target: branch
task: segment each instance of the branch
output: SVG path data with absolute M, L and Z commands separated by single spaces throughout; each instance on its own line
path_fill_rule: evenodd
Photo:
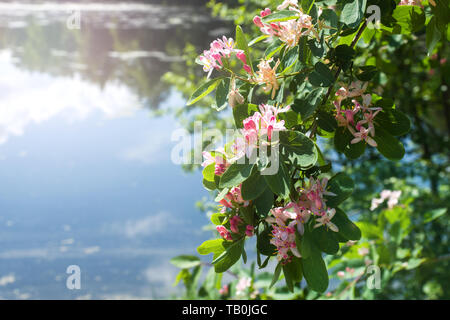
M 328 100 L 330 95 L 337 80 L 341 71 L 341 67 L 338 67 L 334 76 L 334 80 L 333 84 L 329 87 L 327 92 L 319 107 L 324 105 Z M 362 34 L 367 26 L 367 22 L 366 19 L 358 31 L 350 46 L 352 48 L 354 47 L 359 40 Z M 317 129 L 316 112 L 314 115 L 314 120 L 311 129 L 310 138 L 314 138 Z

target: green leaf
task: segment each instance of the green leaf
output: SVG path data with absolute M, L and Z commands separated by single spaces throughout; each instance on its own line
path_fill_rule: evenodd
M 269 287 L 269 289 L 273 287 L 273 286 L 278 280 L 280 276 L 281 272 L 282 266 L 281 262 L 279 262 L 276 267 L 275 269 L 271 283 Z
M 394 33 L 410 34 L 410 33 L 418 31 L 424 26 L 425 20 L 425 14 L 423 10 L 418 6 L 410 6 L 404 5 L 406 6 L 397 6 L 393 12 L 392 16 L 396 21 L 397 28 L 394 26 Z
M 215 176 L 215 163 L 212 163 L 205 167 L 202 172 L 203 178 L 208 181 L 214 182 Z
M 438 208 L 440 209 L 435 209 L 425 214 L 424 217 L 423 223 L 428 223 L 442 216 L 447 213 L 448 208 Z
M 272 236 L 270 228 L 267 224 L 261 223 L 258 228 L 257 239 L 257 250 L 262 254 L 268 256 L 274 256 L 276 253 L 276 247 L 270 243 Z
M 295 99 L 293 104 L 292 109 L 300 114 L 303 122 L 305 122 L 309 117 L 313 115 L 317 108 L 320 104 L 323 96 L 326 90 L 322 88 L 316 88 L 309 92 L 303 99 Z
M 309 14 L 315 2 L 315 0 L 301 0 L 301 7 L 304 13 Z
M 286 156 L 293 165 L 302 167 L 307 168 L 313 165 L 317 162 L 318 156 L 317 150 L 313 141 L 302 133 L 297 131 L 282 131 L 279 133 L 280 137 L 280 142 L 282 146 L 282 154 Z
M 183 269 L 187 269 L 200 265 L 201 263 L 200 259 L 198 257 L 189 255 L 180 255 L 176 257 L 175 257 L 170 260 L 170 263 L 179 268 Z
M 330 230 L 327 230 L 327 228 L 323 226 L 319 227 L 312 230 L 312 234 L 314 241 L 314 242 L 320 250 L 328 254 L 334 255 L 335 254 L 339 251 L 339 245 L 338 241 L 335 236 L 335 232 Z
M 289 195 L 290 189 L 290 178 L 287 170 L 282 162 L 280 160 L 279 165 L 279 169 L 277 174 L 271 175 L 263 175 L 264 178 L 267 184 L 272 191 L 274 193 L 286 199 Z
M 241 193 L 244 200 L 253 200 L 259 197 L 264 192 L 267 187 L 267 185 L 264 179 L 257 170 L 258 169 L 254 168 L 254 171 L 251 176 L 242 183 Z
M 336 47 L 331 53 L 332 61 L 336 63 L 337 66 L 341 67 L 344 71 L 348 69 L 351 64 L 353 59 L 355 55 L 355 50 L 349 45 L 345 44 L 341 44 Z
M 347 158 L 352 160 L 355 159 L 359 158 L 362 154 L 364 154 L 366 147 L 366 143 L 362 141 L 359 142 L 355 144 L 351 144 L 351 142 L 346 148 L 344 152 Z
M 252 63 L 250 55 L 248 43 L 246 39 L 246 37 L 241 27 L 240 25 L 236 26 L 236 48 L 244 51 L 245 54 L 247 59 L 248 65 L 250 65 L 252 68 Z
M 203 179 L 202 182 L 203 185 L 207 190 L 212 191 L 216 189 L 217 189 L 217 185 L 216 185 L 215 181 L 209 181 L 205 179 Z
M 436 18 L 433 16 L 428 24 L 426 28 L 426 45 L 428 53 L 428 55 L 432 54 L 433 51 L 436 45 L 439 41 L 441 38 L 441 34 L 436 24 Z
M 353 192 L 354 187 L 354 183 L 352 179 L 345 173 L 341 172 L 332 177 L 328 183 L 327 190 L 337 195 L 335 196 L 325 196 L 327 206 L 331 208 L 335 208 L 341 203 L 349 197 Z
M 363 237 L 369 239 L 382 239 L 383 237 L 383 231 L 377 226 L 371 223 L 367 222 L 356 222 L 357 227 L 360 229 Z
M 405 153 L 405 150 L 402 143 L 392 135 L 381 127 L 376 125 L 375 128 L 375 135 L 374 139 L 377 144 L 377 148 L 380 153 L 388 159 L 396 161 L 402 159 Z
M 223 242 L 226 240 L 220 239 L 214 239 L 212 240 L 208 240 L 204 242 L 197 248 L 197 252 L 202 255 L 206 255 L 212 253 L 219 253 L 219 254 L 225 250 L 223 246 Z
M 222 79 L 223 78 L 216 78 L 218 79 L 213 79 L 208 81 L 200 86 L 192 95 L 187 103 L 188 106 L 193 104 L 197 102 L 213 91 L 218 85 Z
M 215 213 L 211 215 L 211 222 L 216 225 L 222 225 L 224 220 L 225 220 L 227 216 L 225 214 L 221 213 Z
M 330 69 L 324 64 L 320 61 L 315 64 L 314 70 L 315 69 L 309 76 L 309 82 L 314 86 L 327 87 L 331 86 L 334 82 L 334 76 Z
M 361 66 L 363 67 L 359 67 L 359 72 L 355 74 L 357 78 L 362 81 L 370 81 L 378 72 L 377 68 L 374 66 Z
M 352 135 L 346 127 L 338 127 L 336 130 L 334 138 L 334 146 L 336 150 L 342 153 L 345 152 L 346 148 L 349 144 L 353 137 Z
M 319 110 L 317 114 L 318 114 L 317 123 L 319 127 L 320 128 L 328 132 L 334 132 L 337 128 L 337 122 L 334 116 L 330 113 L 320 110 Z
M 226 253 L 223 258 L 218 261 L 214 263 L 214 266 L 216 273 L 221 273 L 226 271 L 237 262 L 240 258 L 244 248 L 244 243 L 246 242 L 242 239 L 232 243 L 228 241 L 223 242 L 224 249 Z M 212 259 L 217 259 L 216 253 Z
M 278 22 L 290 20 L 299 18 L 298 17 L 298 15 L 296 11 L 288 10 L 283 10 L 271 14 L 266 16 L 262 18 L 262 22 L 265 23 Z
M 339 228 L 339 232 L 338 233 L 343 237 L 348 240 L 353 240 L 355 241 L 360 239 L 361 237 L 361 232 L 359 228 L 353 223 L 341 209 L 337 208 L 334 209 L 336 209 L 336 213 L 332 219 L 332 222 Z
M 267 58 L 265 59 L 269 59 L 278 52 L 284 47 L 284 43 L 280 40 L 278 38 L 270 44 L 269 45 L 265 51 L 264 56 Z
M 252 172 L 253 164 L 239 164 L 240 160 L 239 158 L 235 163 L 231 164 L 228 168 L 220 178 L 220 182 L 219 184 L 220 188 L 233 187 L 237 186 L 248 178 Z
M 296 62 L 297 62 L 299 53 L 299 47 L 297 46 L 286 52 L 281 61 L 281 64 L 284 68 L 282 72 L 281 71 L 281 75 L 286 73 L 290 71 Z
M 229 79 L 225 79 L 227 80 L 221 80 L 218 85 L 216 91 L 216 97 L 215 95 L 216 100 L 215 109 L 218 111 L 220 111 L 227 107 L 228 101 L 227 96 L 228 98 L 229 88 L 229 83 L 230 83 Z
M 252 111 L 254 111 L 258 110 L 258 106 L 253 104 L 239 104 L 241 105 L 237 105 L 232 109 L 233 111 L 233 115 L 235 122 L 235 127 L 239 129 L 243 128 L 243 121 L 251 115 Z
M 274 199 L 274 195 L 270 188 L 266 188 L 264 191 L 254 202 L 256 209 L 257 214 L 261 217 L 267 217 L 268 214 L 273 205 Z
M 340 17 L 340 21 L 344 23 L 350 27 L 351 28 L 358 26 L 362 19 L 365 13 L 367 0 L 352 0 L 354 1 L 347 2 L 344 6 L 341 13 Z
M 307 258 L 302 259 L 303 270 L 303 274 L 309 288 L 317 292 L 321 293 L 325 291 L 328 287 L 329 281 L 327 269 L 325 263 L 322 258 L 320 250 L 312 244 L 311 251 L 311 255 Z
M 402 112 L 395 109 L 385 109 L 376 115 L 374 122 L 380 127 L 381 127 L 394 136 L 401 136 L 406 134 L 410 131 L 411 123 L 408 117 Z
M 294 284 L 300 282 L 302 278 L 302 265 L 301 260 L 297 257 L 293 256 L 291 262 L 284 265 L 282 267 L 285 278 L 286 284 L 289 290 L 292 292 L 294 291 Z
M 248 44 L 249 48 L 250 47 L 259 42 L 268 38 L 270 36 L 266 35 L 262 35 L 258 37 L 251 40 Z
M 305 259 L 310 257 L 312 249 L 312 247 L 314 244 L 314 239 L 313 239 L 311 231 L 309 229 L 308 225 L 305 225 L 305 230 L 303 235 L 300 239 L 300 237 L 298 233 L 296 233 L 296 245 L 303 259 L 304 258 Z

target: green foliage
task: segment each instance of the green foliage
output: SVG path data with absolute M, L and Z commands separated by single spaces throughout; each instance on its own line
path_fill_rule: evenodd
M 255 165 L 230 165 L 218 183 L 212 167 L 204 168 L 204 185 L 210 190 L 215 190 L 223 197 L 233 187 L 240 187 L 245 206 L 241 204 L 220 216 L 215 214 L 213 223 L 230 229 L 230 218 L 238 214 L 245 222 L 254 221 L 257 259 L 259 268 L 271 267 L 273 272 L 257 274 L 240 270 L 251 278 L 251 289 L 260 283 L 258 299 L 288 298 L 313 299 L 439 298 L 448 297 L 448 238 L 448 224 L 443 217 L 448 211 L 449 189 L 442 180 L 448 179 L 446 153 L 448 149 L 448 122 L 442 112 L 448 103 L 448 93 L 442 86 L 448 87 L 448 63 L 442 60 L 446 55 L 445 39 L 448 35 L 448 1 L 436 1 L 436 7 L 429 4 L 423 9 L 417 6 L 396 6 L 394 1 L 333 0 L 339 10 L 325 9 L 317 19 L 318 8 L 324 4 L 320 1 L 300 1 L 304 12 L 309 12 L 314 22 L 320 21 L 331 28 L 319 29 L 317 35 L 302 36 L 294 47 L 289 47 L 278 39 L 272 39 L 267 43 L 257 28 L 248 22 L 264 7 L 274 8 L 279 4 L 272 1 L 241 1 L 238 7 L 229 7 L 212 1 L 210 5 L 216 13 L 234 19 L 248 31 L 246 36 L 239 26 L 236 30 L 237 47 L 245 51 L 247 59 L 273 58 L 272 66 L 280 59 L 276 75 L 280 87 L 274 100 L 257 84 L 250 80 L 241 91 L 247 99 L 251 89 L 251 100 L 281 106 L 291 104 L 291 111 L 279 115 L 288 130 L 279 132 L 280 164 L 277 173 L 266 175 L 261 173 L 269 164 L 259 157 Z M 337 210 L 331 221 L 338 229 L 336 233 L 326 225 L 316 226 L 318 217 L 313 217 L 304 226 L 304 231 L 295 230 L 295 243 L 301 258 L 289 252 L 289 261 L 270 265 L 277 248 L 271 243 L 272 225 L 264 219 L 274 217 L 270 210 L 299 200 L 299 190 L 306 188 L 308 179 L 331 175 L 325 191 L 335 194 L 325 196 L 326 207 Z M 367 92 L 372 94 L 373 119 L 375 148 L 365 141 L 353 142 L 355 134 L 338 120 L 335 106 L 337 89 L 347 86 L 356 80 L 369 81 Z M 239 225 L 239 234 L 232 234 L 233 240 L 227 241 L 220 239 L 207 241 L 197 249 L 200 254 L 213 253 L 213 265 L 219 273 L 235 268 L 241 256 L 246 257 L 243 247 L 244 225 Z M 400 203 L 379 206 L 375 211 L 369 210 L 370 202 L 384 188 L 403 191 Z M 249 103 L 235 106 L 232 111 L 235 127 L 242 129 L 244 120 L 258 111 L 257 106 Z M 366 25 L 366 7 L 373 4 L 382 8 L 381 29 L 369 29 Z M 296 18 L 294 11 L 284 10 L 264 17 L 263 22 L 285 22 Z M 380 267 L 381 289 L 370 289 L 365 283 L 371 282 L 369 266 Z M 220 82 L 216 88 L 217 106 L 225 104 L 224 93 L 226 82 Z M 195 104 L 213 91 L 212 82 L 194 95 Z M 353 110 L 351 99 L 346 99 L 341 106 L 344 110 Z M 413 161 L 404 156 L 406 152 L 416 155 Z M 285 279 L 285 286 L 276 285 L 281 278 Z M 339 169 L 339 174 L 329 174 L 330 169 Z M 242 79 L 245 75 L 233 70 Z M 256 70 L 257 63 L 251 63 L 252 68 Z M 428 178 L 431 190 L 425 185 Z M 426 74 L 433 69 L 434 76 Z

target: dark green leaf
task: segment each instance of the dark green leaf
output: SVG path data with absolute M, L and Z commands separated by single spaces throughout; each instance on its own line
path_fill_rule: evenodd
M 353 192 L 354 187 L 354 183 L 352 179 L 346 174 L 341 172 L 332 177 L 328 183 L 327 190 L 337 195 L 335 196 L 325 196 L 327 206 L 331 208 L 335 208 L 336 207 L 350 196 Z
M 338 233 L 343 237 L 349 240 L 353 240 L 355 241 L 360 239 L 361 237 L 361 232 L 359 228 L 353 223 L 341 209 L 337 208 L 336 207 L 336 212 L 334 216 L 331 221 L 339 228 L 339 232 Z
M 220 188 L 232 187 L 237 186 L 249 177 L 252 171 L 254 164 L 239 164 L 240 160 L 238 160 L 232 164 L 228 168 L 220 178 Z
M 322 258 L 320 250 L 313 245 L 311 248 L 311 255 L 307 258 L 302 259 L 303 270 L 303 274 L 309 288 L 317 292 L 324 292 L 328 287 L 329 282 L 327 269 L 325 263 Z
M 377 148 L 380 153 L 388 159 L 393 160 L 401 160 L 405 154 L 405 150 L 402 143 L 392 135 L 381 127 L 376 125 L 375 128 L 375 135 L 374 139 L 377 144 Z

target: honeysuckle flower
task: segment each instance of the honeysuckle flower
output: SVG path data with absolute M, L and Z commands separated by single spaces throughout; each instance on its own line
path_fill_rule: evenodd
M 317 228 L 323 225 L 327 226 L 329 229 L 335 232 L 338 232 L 339 230 L 337 226 L 333 223 L 331 221 L 334 216 L 336 212 L 336 211 L 333 207 L 332 209 L 328 209 L 326 213 L 322 216 L 320 218 L 316 218 L 316 223 L 313 228 Z
M 245 144 L 245 153 L 249 158 L 254 149 L 258 147 L 258 142 L 262 137 L 266 136 L 268 142 L 272 142 L 272 136 L 274 131 L 281 131 L 286 130 L 283 120 L 278 120 L 277 117 L 279 113 L 286 112 L 290 109 L 290 106 L 282 108 L 277 108 L 271 105 L 261 104 L 259 107 L 260 112 L 255 112 L 254 114 L 243 120 L 243 128 L 241 132 L 244 138 Z
M 219 233 L 222 238 L 228 241 L 231 241 L 232 239 L 231 233 L 224 227 L 224 226 L 220 225 L 216 227 L 216 229 Z
M 300 253 L 296 247 L 295 238 L 295 230 L 293 226 L 296 222 L 294 220 L 290 225 L 286 226 L 282 225 L 272 225 L 273 229 L 272 232 L 273 237 L 269 242 L 274 245 L 277 249 L 277 258 L 279 261 L 288 262 L 289 257 L 288 253 L 291 252 L 294 256 L 301 257 Z
M 341 271 L 338 271 L 337 274 L 338 277 L 341 278 L 345 277 L 345 272 Z
M 325 214 L 326 205 L 324 197 L 325 195 L 330 196 L 336 196 L 336 194 L 326 190 L 328 180 L 327 178 L 323 178 L 321 182 L 318 178 L 317 180 L 311 177 L 309 181 L 309 187 L 302 191 L 307 200 L 309 201 L 308 208 L 312 213 L 316 215 L 321 216 Z
M 415 6 L 421 6 L 419 7 L 423 8 L 423 6 L 420 0 L 401 0 L 399 4 L 397 5 L 400 6 L 406 5 Z
M 251 67 L 247 64 L 247 59 L 244 51 L 242 50 L 237 50 L 236 53 L 236 57 L 243 63 L 243 67 L 246 72 L 250 74 L 252 73 Z
M 298 8 L 298 0 L 284 0 L 282 4 L 277 7 L 277 10 L 283 10 L 289 7 L 293 7 Z
M 348 87 L 344 86 L 343 86 L 337 90 L 335 94 L 338 98 L 338 100 L 343 100 L 347 98 L 349 98 L 358 97 L 363 95 L 368 85 L 368 83 L 367 82 L 363 82 L 358 80 L 359 81 L 353 81 Z
M 278 60 L 273 68 L 269 64 L 274 60 L 271 58 L 268 60 L 262 59 L 258 65 L 258 70 L 256 73 L 256 77 L 255 79 L 257 83 L 266 85 L 263 88 L 264 91 L 268 91 L 272 90 L 271 97 L 274 100 L 275 93 L 279 88 L 279 84 L 276 77 L 276 70 L 280 64 L 280 60 Z
M 360 249 L 359 247 L 357 251 L 359 255 L 363 257 L 367 255 L 369 253 L 369 249 L 365 247 L 361 247 Z
M 374 210 L 382 203 L 386 200 L 388 200 L 387 203 L 389 209 L 391 209 L 396 205 L 397 205 L 402 192 L 399 190 L 393 190 L 395 191 L 387 190 L 383 190 L 380 194 L 380 198 L 376 198 L 372 199 L 371 203 L 371 207 L 370 210 Z
M 238 225 L 242 223 L 243 222 L 241 218 L 239 216 L 235 215 L 230 220 L 230 228 L 233 233 L 239 233 Z
M 223 295 L 227 295 L 229 291 L 229 287 L 228 285 L 224 285 L 219 291 L 219 294 Z
M 373 124 L 373 121 L 375 117 L 381 110 L 381 108 L 380 108 L 374 112 L 370 109 L 366 109 L 368 110 L 368 112 L 363 113 L 364 119 L 359 121 L 358 122 L 355 129 L 360 130 L 362 125 L 365 124 L 369 125 L 368 126 L 368 128 L 372 136 L 375 136 L 375 128 Z
M 254 227 L 252 225 L 248 225 L 247 224 L 245 233 L 248 237 L 252 237 L 254 234 Z
M 236 286 L 236 293 L 237 295 L 241 295 L 245 294 L 247 289 L 251 287 L 251 279 L 247 277 L 243 278 L 240 278 Z
M 232 208 L 236 206 L 244 206 L 244 207 L 248 206 L 249 202 L 250 201 L 247 201 L 243 200 L 241 193 L 241 184 L 240 186 L 234 187 L 230 190 L 220 202 L 222 204 L 228 208 Z
M 363 127 L 360 127 L 360 129 L 357 133 L 353 130 L 351 130 L 352 133 L 354 137 L 354 139 L 352 139 L 350 143 L 353 144 L 355 144 L 361 141 L 365 141 L 368 144 L 374 147 L 377 147 L 377 142 L 368 135 L 372 132 L 371 129 L 367 129 Z
M 398 204 L 399 199 L 401 195 L 401 191 L 392 191 L 387 203 L 389 209 L 391 209 L 396 205 Z

